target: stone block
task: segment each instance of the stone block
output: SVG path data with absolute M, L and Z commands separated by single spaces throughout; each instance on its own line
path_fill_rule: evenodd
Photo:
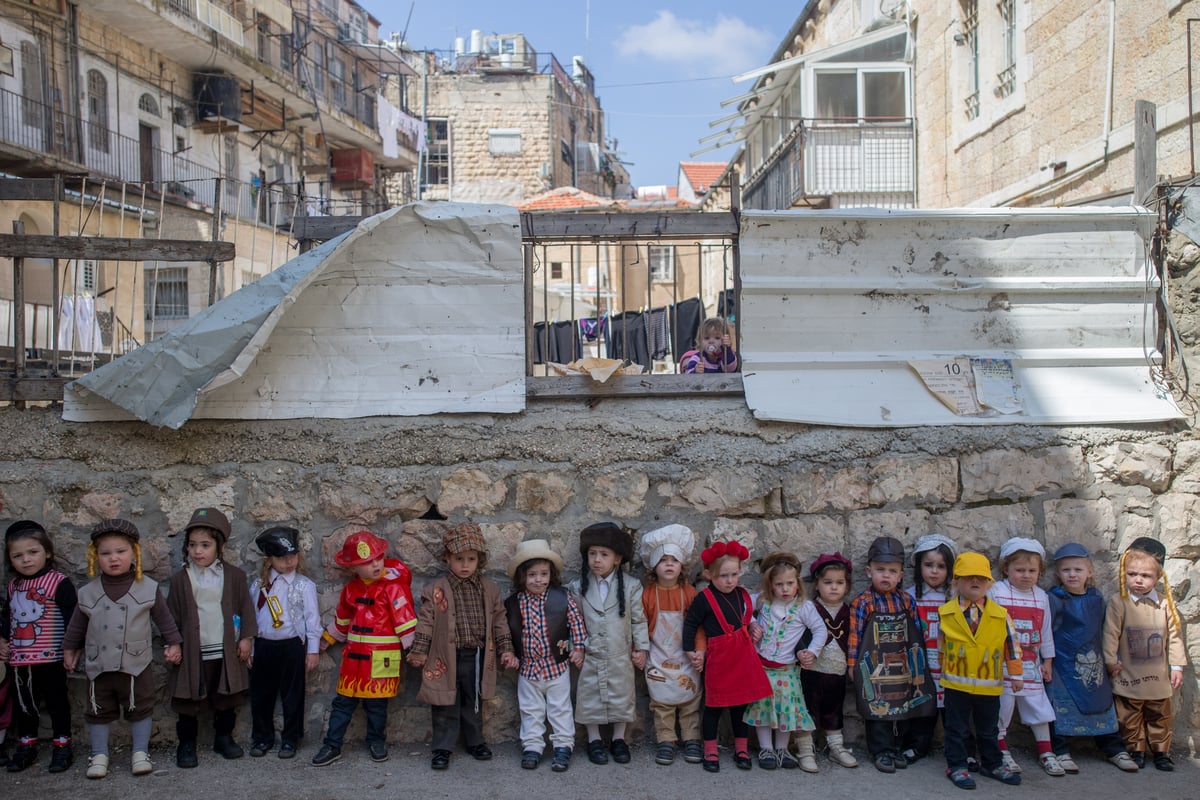
M 413 481 L 407 475 L 390 470 L 349 469 L 343 480 L 335 481 L 318 480 L 318 508 L 321 514 L 340 521 L 353 521 L 366 526 L 375 525 L 380 517 L 397 516 L 408 519 L 419 517 L 428 511 L 432 504 L 424 488 L 408 486 Z
M 705 476 L 680 486 L 678 495 L 669 501 L 672 507 L 687 507 L 703 513 L 760 516 L 765 514 L 773 487 L 764 487 L 762 481 L 752 473 L 734 472 L 724 472 Z
M 206 507 L 216 508 L 224 513 L 229 518 L 235 537 L 240 531 L 240 504 L 234 477 L 223 477 L 210 482 L 200 490 L 174 488 L 160 492 L 160 501 L 163 512 L 167 515 L 168 528 L 167 535 L 174 536 L 181 533 L 196 509 Z
M 1073 492 L 1087 486 L 1090 480 L 1081 447 L 1076 446 L 1058 446 L 1029 451 L 1017 449 L 993 450 L 963 455 L 959 458 L 962 483 L 961 502 L 970 503 L 998 499 L 1018 500 L 1049 492 Z
M 848 550 L 841 551 L 857 564 L 861 561 L 865 567 L 865 554 L 873 540 L 882 536 L 891 536 L 897 538 L 908 548 L 914 543 L 915 539 L 931 530 L 929 512 L 922 510 L 909 510 L 907 511 L 868 511 L 856 512 L 848 515 Z
M 460 510 L 464 510 L 473 514 L 486 514 L 493 513 L 503 505 L 507 497 L 507 487 L 503 479 L 494 479 L 480 469 L 460 469 L 442 478 L 437 504 L 441 513 L 448 515 Z
M 1174 493 L 1160 497 L 1156 516 L 1158 532 L 1158 537 L 1167 549 L 1168 554 L 1174 557 L 1182 557 L 1195 558 L 1200 557 L 1200 538 L 1195 533 L 1197 519 L 1200 519 L 1200 496 Z
M 562 511 L 575 495 L 572 479 L 560 473 L 526 473 L 517 476 L 515 506 L 518 511 L 539 514 L 556 514 Z
M 436 520 L 423 520 L 418 519 L 407 521 L 401 525 L 398 537 L 388 536 L 394 542 L 392 550 L 409 568 L 415 577 L 430 578 L 441 574 L 446 570 L 442 558 L 444 551 L 444 524 Z
M 859 510 L 871 506 L 871 479 L 869 470 L 860 466 L 843 469 L 832 469 L 820 468 L 794 472 L 786 476 L 783 482 L 783 502 L 784 512 L 790 515 L 813 513 Z
M 1096 448 L 1091 454 L 1090 463 L 1095 479 L 1126 485 L 1138 485 L 1147 487 L 1156 492 L 1165 491 L 1170 482 L 1171 451 L 1163 445 L 1123 442 Z
M 939 530 L 956 542 L 959 552 L 970 550 L 984 553 L 995 563 L 1001 546 L 1009 537 L 1018 536 L 1041 539 L 1037 534 L 1034 518 L 1028 507 L 1021 503 L 954 510 L 935 515 L 931 519 L 930 529 Z
M 122 509 L 126 507 L 130 498 L 122 492 L 88 492 L 78 498 L 78 503 L 73 512 L 64 514 L 61 520 L 63 524 L 74 525 L 87 530 L 101 520 L 124 517 Z
M 915 503 L 926 506 L 946 505 L 955 502 L 958 492 L 958 465 L 956 459 L 950 458 L 886 458 L 872 465 L 869 472 L 870 485 L 867 497 L 871 506 L 881 506 L 891 503 Z
M 1112 502 L 1106 499 L 1094 500 L 1060 499 L 1044 501 L 1043 506 L 1045 530 L 1044 544 L 1049 559 L 1057 548 L 1068 542 L 1076 542 L 1085 546 L 1099 558 L 1104 559 L 1111 553 L 1117 535 L 1117 521 Z
M 626 518 L 638 516 L 645 506 L 647 493 L 649 489 L 649 478 L 644 471 L 623 469 L 618 471 L 603 473 L 595 477 L 591 487 L 591 491 L 587 498 L 587 509 L 591 512 L 618 518 Z
M 756 559 L 776 550 L 783 550 L 796 554 L 805 565 L 821 553 L 846 552 L 848 539 L 846 522 L 837 517 L 824 515 L 807 515 L 786 519 L 763 520 L 756 541 L 757 552 L 752 555 Z
M 519 521 L 496 523 L 481 523 L 480 525 L 488 550 L 488 560 L 486 572 L 500 582 L 507 582 L 507 567 L 510 557 L 515 553 L 518 543 L 529 537 L 528 523 Z
M 1185 440 L 1179 442 L 1176 447 L 1174 465 L 1174 478 L 1171 488 L 1175 491 L 1200 494 L 1200 440 Z

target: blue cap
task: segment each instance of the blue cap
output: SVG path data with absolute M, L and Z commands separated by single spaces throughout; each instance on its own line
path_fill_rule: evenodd
M 1056 550 L 1052 559 L 1056 561 L 1060 559 L 1074 557 L 1083 558 L 1090 558 L 1091 554 L 1085 546 L 1072 542 L 1063 545 Z

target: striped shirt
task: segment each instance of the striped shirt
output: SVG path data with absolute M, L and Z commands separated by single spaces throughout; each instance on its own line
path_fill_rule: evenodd
M 62 641 L 66 626 L 76 607 L 77 597 L 73 582 L 63 573 L 49 565 L 36 575 L 15 577 L 8 583 L 8 609 L 0 629 L 0 637 L 9 641 L 11 648 L 9 662 L 12 666 L 55 662 L 63 659 Z
M 552 680 L 561 676 L 568 668 L 568 661 L 557 661 L 554 656 L 556 649 L 567 647 L 573 650 L 582 650 L 586 647 L 587 633 L 583 617 L 570 594 L 567 595 L 568 606 L 567 615 L 570 642 L 553 643 L 549 641 L 545 613 L 547 594 L 535 595 L 522 591 L 518 596 L 518 605 L 522 622 L 521 632 L 522 652 L 518 674 L 528 680 Z
M 855 668 L 859 654 L 860 642 L 868 620 L 873 613 L 877 611 L 884 613 L 905 613 L 915 621 L 917 619 L 914 599 L 900 588 L 885 594 L 878 593 L 872 588 L 867 588 L 852 601 L 850 608 L 850 627 L 848 639 L 847 666 L 852 673 Z

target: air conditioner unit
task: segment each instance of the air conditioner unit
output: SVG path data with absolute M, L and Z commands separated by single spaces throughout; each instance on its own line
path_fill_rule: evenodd
M 906 9 L 907 0 L 861 0 L 861 14 L 862 30 L 870 31 L 893 23 L 902 18 Z

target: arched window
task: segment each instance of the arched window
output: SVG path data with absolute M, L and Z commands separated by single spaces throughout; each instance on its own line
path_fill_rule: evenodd
M 108 106 L 107 81 L 103 74 L 94 69 L 88 71 L 86 76 L 88 123 L 88 137 L 90 146 L 94 149 L 109 153 L 108 120 Z
M 150 93 L 144 93 L 139 97 L 138 106 L 139 110 L 156 117 L 160 115 L 159 107 L 155 98 Z

